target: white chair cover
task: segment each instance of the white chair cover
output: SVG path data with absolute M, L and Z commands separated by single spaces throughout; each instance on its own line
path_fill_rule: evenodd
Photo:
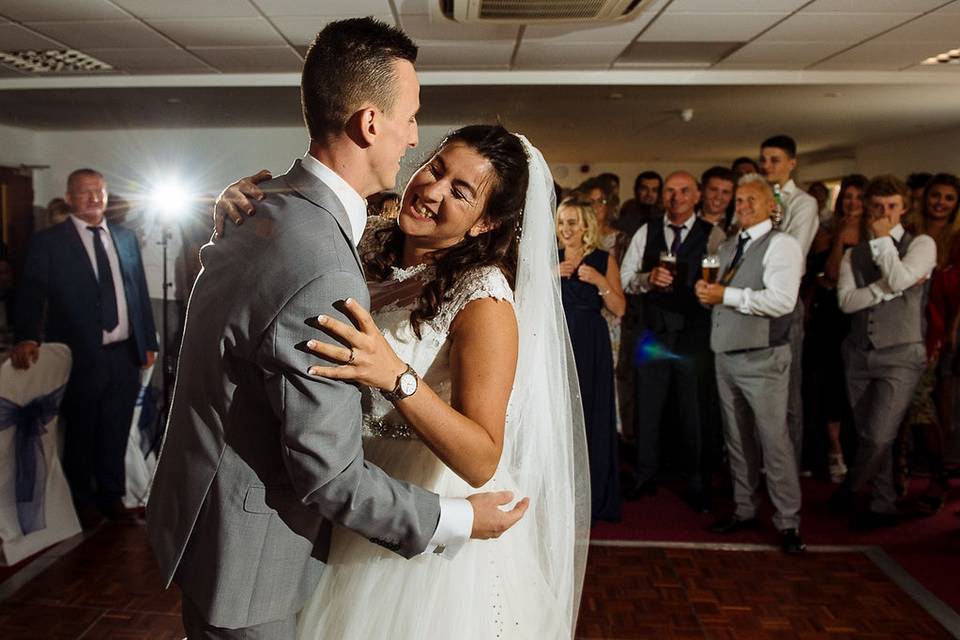
M 153 366 L 148 369 L 141 370 L 141 386 L 136 405 L 134 411 L 125 456 L 126 490 L 123 500 L 124 506 L 128 508 L 136 508 L 145 506 L 147 501 L 152 480 L 157 462 L 156 452 L 152 447 L 152 443 L 145 443 L 140 426 L 140 419 L 144 410 L 155 414 L 155 410 L 145 406 L 146 402 L 153 402 L 149 395 Z M 148 446 L 147 453 L 143 452 Z
M 82 531 L 72 501 L 71 494 L 60 464 L 58 411 L 62 390 L 68 380 L 71 364 L 71 354 L 67 345 L 52 343 L 41 345 L 38 361 L 26 371 L 14 369 L 9 359 L 0 366 L 0 402 L 7 417 L 36 400 L 44 406 L 40 413 L 43 417 L 52 416 L 40 430 L 38 437 L 17 453 L 17 430 L 25 428 L 9 423 L 0 426 L 0 564 L 10 565 Z M 18 464 L 22 475 L 24 469 L 32 468 L 36 473 L 29 484 L 36 489 L 35 499 L 26 505 L 17 503 L 17 482 Z

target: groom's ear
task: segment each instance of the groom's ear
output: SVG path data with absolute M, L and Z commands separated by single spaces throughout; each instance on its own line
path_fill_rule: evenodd
M 360 138 L 364 140 L 368 146 L 373 144 L 377 135 L 380 134 L 382 114 L 377 108 L 370 104 L 365 104 L 357 113 L 357 120 L 360 130 L 359 132 Z

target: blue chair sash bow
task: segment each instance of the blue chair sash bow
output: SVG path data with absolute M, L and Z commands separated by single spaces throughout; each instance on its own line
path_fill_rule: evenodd
M 65 390 L 65 385 L 52 392 L 35 398 L 23 406 L 4 398 L 0 398 L 0 431 L 13 427 L 15 431 L 15 492 L 18 518 L 23 534 L 28 534 L 46 527 L 44 504 L 46 481 L 46 466 L 41 438 L 46 432 L 46 425 L 57 415 Z

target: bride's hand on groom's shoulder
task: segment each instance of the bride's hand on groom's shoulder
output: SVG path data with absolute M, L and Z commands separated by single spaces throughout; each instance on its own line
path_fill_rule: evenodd
M 330 366 L 317 365 L 310 368 L 308 374 L 339 380 L 346 380 L 387 391 L 393 391 L 400 375 L 406 371 L 406 364 L 397 356 L 384 337 L 368 311 L 354 299 L 347 299 L 342 306 L 355 327 L 326 315 L 320 315 L 317 319 L 321 329 L 337 342 L 331 343 L 315 340 L 308 341 L 307 348 L 325 360 L 342 364 Z
M 521 519 L 529 506 L 529 498 L 524 498 L 516 503 L 514 507 L 505 511 L 500 507 L 510 503 L 513 499 L 513 494 L 508 491 L 476 493 L 466 498 L 473 508 L 474 516 L 471 538 L 476 539 L 483 539 L 498 538 Z
M 257 185 L 272 178 L 271 174 L 268 170 L 264 169 L 252 176 L 242 178 L 226 187 L 219 195 L 215 203 L 214 212 L 215 235 L 218 239 L 223 236 L 226 220 L 229 219 L 237 225 L 241 225 L 246 217 L 254 215 L 255 211 L 255 202 L 263 199 L 265 194 Z

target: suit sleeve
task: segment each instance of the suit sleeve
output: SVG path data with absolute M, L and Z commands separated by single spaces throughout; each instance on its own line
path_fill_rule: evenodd
M 360 393 L 353 384 L 309 376 L 307 369 L 321 361 L 302 346 L 310 338 L 332 342 L 332 338 L 308 325 L 320 312 L 350 322 L 332 307 L 333 303 L 351 296 L 362 301 L 366 299 L 366 284 L 355 274 L 334 271 L 309 282 L 287 302 L 270 328 L 262 349 L 267 391 L 271 404 L 281 423 L 281 448 L 287 470 L 297 493 L 304 502 L 316 506 L 322 515 L 405 557 L 411 557 L 424 551 L 436 529 L 440 513 L 439 497 L 416 486 L 390 478 L 381 469 L 364 461 L 361 444 Z
M 41 342 L 41 325 L 46 302 L 51 268 L 48 244 L 43 237 L 34 235 L 31 241 L 28 250 L 20 285 L 17 292 L 14 314 L 13 338 L 15 343 L 27 340 Z

